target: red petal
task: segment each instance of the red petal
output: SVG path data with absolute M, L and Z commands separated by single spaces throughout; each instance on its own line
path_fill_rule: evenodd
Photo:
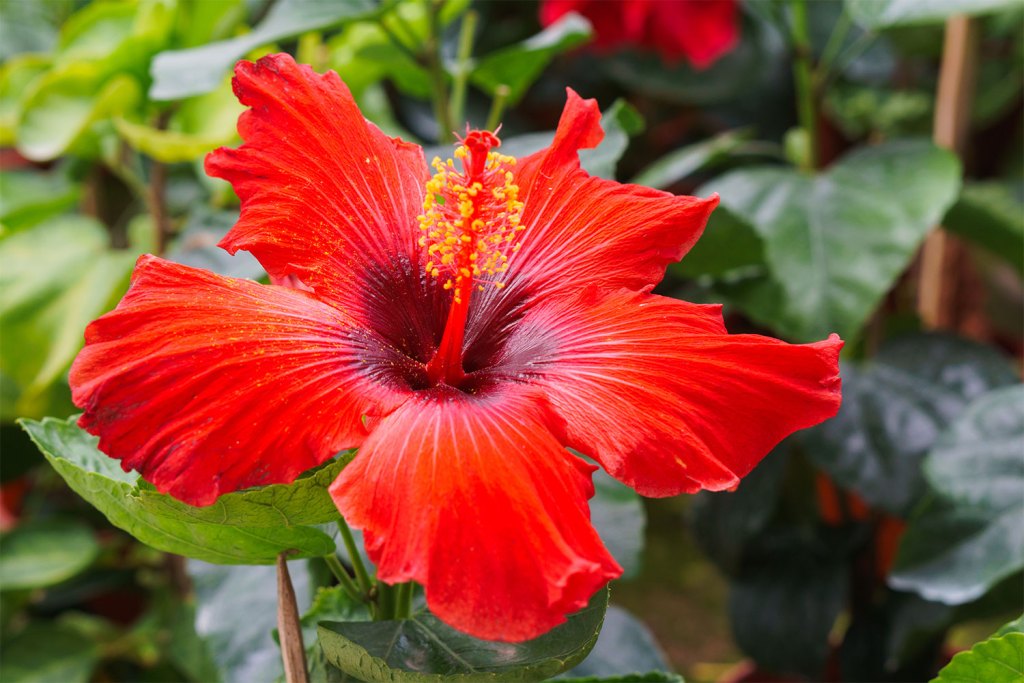
M 603 584 L 622 573 L 590 525 L 587 499 L 592 496 L 591 467 L 562 448 L 549 429 L 548 412 L 539 395 L 514 389 L 475 396 L 441 388 L 409 401 L 380 423 L 330 490 L 341 512 L 352 525 L 364 529 L 367 551 L 377 565 L 379 578 L 389 583 L 416 580 L 425 586 L 428 605 L 439 618 L 456 628 L 480 638 L 519 641 L 538 636 L 565 620 L 565 614 L 581 609 Z
M 510 288 L 528 286 L 536 290 L 565 291 L 567 287 L 581 288 L 592 282 L 613 290 L 622 287 L 638 289 L 661 281 L 667 264 L 678 260 L 695 244 L 718 201 L 717 195 L 706 199 L 674 195 L 653 189 L 591 177 L 580 168 L 577 150 L 596 146 L 604 136 L 599 124 L 601 115 L 595 100 L 583 100 L 569 88 L 568 99 L 551 147 L 521 160 L 516 175 L 524 201 L 520 250 L 511 257 L 507 280 Z
M 92 323 L 86 330 L 86 345 L 73 364 L 70 376 L 74 402 L 84 410 L 79 425 L 100 437 L 100 449 L 140 473 L 160 490 L 193 505 L 210 505 L 218 495 L 251 486 L 287 482 L 345 448 L 359 445 L 365 436 L 362 415 L 387 410 L 403 398 L 398 391 L 385 389 L 364 367 L 379 367 L 392 358 L 373 363 L 384 353 L 368 334 L 355 330 L 344 314 L 301 291 L 232 279 L 144 255 L 136 267 L 132 287 L 115 310 Z
M 333 71 L 320 76 L 285 53 L 266 56 L 255 63 L 242 61 L 235 67 L 234 90 L 240 101 L 252 108 L 240 116 L 238 129 L 246 144 L 238 149 L 218 149 L 206 158 L 206 172 L 231 182 L 242 203 L 241 219 L 220 244 L 230 252 L 250 250 L 274 278 L 295 275 L 322 297 L 345 303 L 350 308 L 366 297 L 364 280 L 382 272 L 402 275 L 412 262 L 419 277 L 418 216 L 421 210 L 427 171 L 421 148 L 388 137 L 364 119 L 347 87 Z
M 667 61 L 684 57 L 698 69 L 703 69 L 734 48 L 739 38 L 739 23 L 737 3 L 733 0 L 689 0 L 685 2 L 674 3 L 666 2 L 651 2 L 648 28 L 650 33 L 649 41 Z
M 532 382 L 545 392 L 557 413 L 566 421 L 567 444 L 599 460 L 611 474 L 646 496 L 665 496 L 704 489 L 719 490 L 734 487 L 777 443 L 794 431 L 816 424 L 836 414 L 840 403 L 838 356 L 842 343 L 835 334 L 827 341 L 797 346 L 759 335 L 727 335 L 717 306 L 702 306 L 642 293 L 622 292 L 597 300 L 590 294 L 568 301 L 548 301 L 531 310 L 511 338 L 506 351 L 509 364 L 521 365 L 525 357 L 535 375 Z

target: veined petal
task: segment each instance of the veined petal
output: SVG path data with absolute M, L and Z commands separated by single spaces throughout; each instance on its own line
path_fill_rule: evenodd
M 506 278 L 510 288 L 528 286 L 533 291 L 565 292 L 595 284 L 612 291 L 622 287 L 638 290 L 661 281 L 667 264 L 678 260 L 695 244 L 718 201 L 717 195 L 706 199 L 673 195 L 659 190 L 592 177 L 579 167 L 578 149 L 597 146 L 603 138 L 596 100 L 584 100 L 567 88 L 568 99 L 551 146 L 519 161 L 516 172 L 524 203 L 519 251 L 512 256 Z
M 425 586 L 428 605 L 440 620 L 480 638 L 518 641 L 534 637 L 565 621 L 565 615 L 582 608 L 600 586 L 622 573 L 590 525 L 587 499 L 592 496 L 591 466 L 566 451 L 552 434 L 542 396 L 510 385 L 488 393 L 470 395 L 441 387 L 407 402 L 379 424 L 331 488 L 331 495 L 348 522 L 364 530 L 367 550 L 382 580 L 391 583 L 416 580 Z
M 240 220 L 220 244 L 230 252 L 249 250 L 274 278 L 283 278 L 293 274 L 323 297 L 353 308 L 368 295 L 364 290 L 378 280 L 399 280 L 411 272 L 420 278 L 417 215 L 421 212 L 427 171 L 421 148 L 387 136 L 364 119 L 349 91 L 335 72 L 319 75 L 306 65 L 298 65 L 288 54 L 273 54 L 254 62 L 238 62 L 233 83 L 238 100 L 251 108 L 240 116 L 238 129 L 245 143 L 238 149 L 219 148 L 206 158 L 207 173 L 231 182 L 242 203 Z
M 718 490 L 733 488 L 776 444 L 791 433 L 818 423 L 836 414 L 841 400 L 838 355 L 842 343 L 836 335 L 815 344 L 793 345 L 759 335 L 729 335 L 724 328 L 718 306 L 703 306 L 649 294 L 623 291 L 609 296 L 590 292 L 571 300 L 544 301 L 528 313 L 507 344 L 505 361 L 520 377 L 529 373 L 531 383 L 542 390 L 566 425 L 567 444 L 597 459 L 614 476 L 646 496 L 666 496 L 703 489 Z
M 115 310 L 94 322 L 86 329 L 86 345 L 73 364 L 70 377 L 74 402 L 84 410 L 79 425 L 100 437 L 99 449 L 121 461 L 124 469 L 135 469 L 160 490 L 193 505 L 209 505 L 221 494 L 252 486 L 289 481 L 343 449 L 359 445 L 366 436 L 362 415 L 385 413 L 406 397 L 390 376 L 373 374 L 400 357 L 368 333 L 355 328 L 345 315 L 302 291 L 221 276 L 144 255 L 137 265 L 130 290 Z

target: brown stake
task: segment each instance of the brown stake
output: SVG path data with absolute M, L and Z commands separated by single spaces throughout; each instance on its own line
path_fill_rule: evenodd
M 287 553 L 282 553 L 277 556 L 278 627 L 280 644 L 285 672 L 286 683 L 308 683 L 308 674 L 301 628 L 295 593 L 287 566 L 286 557 Z
M 971 104 L 974 89 L 977 60 L 978 31 L 976 23 L 966 16 L 955 16 L 947 19 L 942 61 L 940 69 L 933 133 L 935 144 L 953 151 L 963 160 L 969 129 Z M 924 325 L 929 328 L 954 328 L 957 323 L 958 266 L 965 261 L 964 256 L 956 243 L 938 226 L 926 239 L 920 257 L 920 263 L 917 308 Z

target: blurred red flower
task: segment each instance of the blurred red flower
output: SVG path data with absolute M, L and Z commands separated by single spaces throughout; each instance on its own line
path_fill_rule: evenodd
M 684 58 L 696 68 L 703 69 L 734 48 L 739 38 L 738 3 L 734 0 L 541 0 L 540 16 L 542 24 L 548 26 L 569 12 L 576 12 L 586 17 L 593 26 L 595 34 L 594 44 L 599 48 L 606 49 L 629 45 L 654 48 L 666 63 L 672 63 Z
M 599 109 L 571 91 L 551 147 L 517 161 L 494 152 L 500 141 L 490 132 L 472 131 L 447 164 L 436 159 L 432 178 L 419 147 L 386 136 L 365 120 L 337 74 L 319 75 L 283 54 L 237 65 L 234 91 L 249 108 L 238 121 L 244 145 L 211 153 L 207 172 L 231 182 L 242 202 L 241 218 L 220 244 L 230 252 L 251 251 L 282 286 L 229 278 L 148 256 L 141 257 L 129 291 L 115 310 L 91 324 L 71 374 L 74 401 L 85 410 L 79 424 L 100 437 L 100 449 L 138 471 L 159 489 L 194 505 L 209 505 L 224 492 L 290 480 L 348 447 L 361 449 L 330 489 L 348 522 L 364 530 L 367 550 L 383 582 L 419 581 L 437 617 L 478 637 L 511 640 L 531 638 L 555 626 L 621 571 L 589 523 L 592 466 L 568 451 L 566 445 L 593 457 L 619 479 L 648 496 L 733 488 L 782 437 L 832 416 L 839 406 L 838 338 L 799 346 L 760 336 L 727 334 L 718 306 L 696 305 L 651 294 L 669 262 L 677 260 L 695 243 L 718 200 L 685 197 L 590 176 L 580 168 L 576 150 L 600 143 Z

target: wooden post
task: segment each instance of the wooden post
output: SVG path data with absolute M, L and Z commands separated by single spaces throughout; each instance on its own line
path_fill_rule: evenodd
M 277 556 L 278 630 L 285 672 L 286 683 L 308 683 L 308 673 L 300 621 L 295 594 L 287 566 L 286 553 L 282 553 Z

